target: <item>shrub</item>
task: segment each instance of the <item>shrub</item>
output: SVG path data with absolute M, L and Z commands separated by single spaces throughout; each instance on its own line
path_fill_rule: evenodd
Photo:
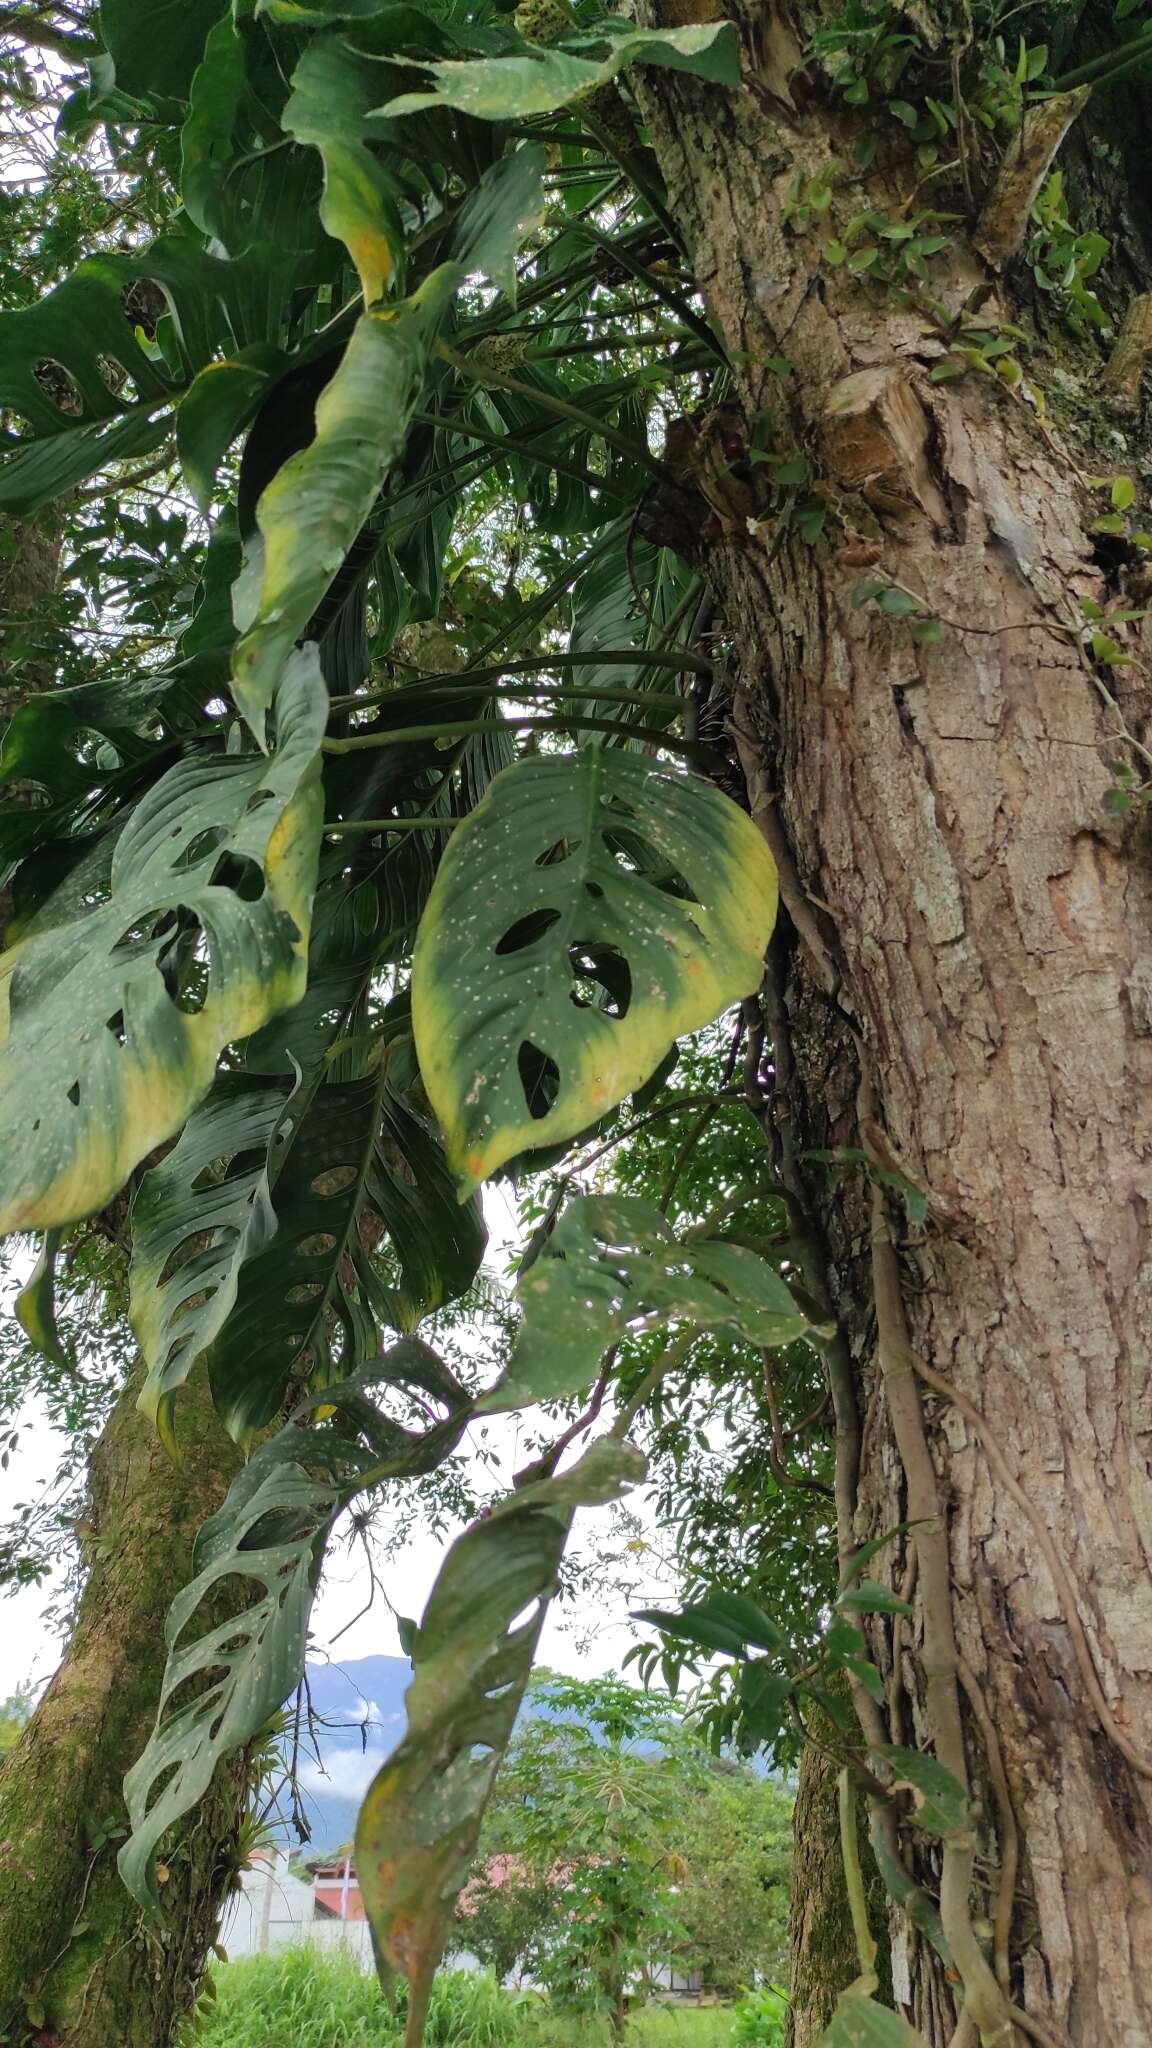
M 746 1993 L 732 2011 L 733 2029 L 731 2036 L 732 2044 L 754 2044 L 754 2048 L 784 2048 L 787 2000 L 784 1994 L 774 1987 L 766 1986 Z

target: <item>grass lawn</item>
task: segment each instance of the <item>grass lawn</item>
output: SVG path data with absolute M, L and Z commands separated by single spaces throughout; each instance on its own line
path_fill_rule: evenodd
M 373 1980 L 344 1958 L 323 1956 L 306 1948 L 220 1965 L 213 1973 L 213 1994 L 184 2038 L 180 2048 L 400 2048 L 401 2032 Z M 449 1972 L 438 1979 L 428 2022 L 427 2048 L 610 2048 L 612 2038 L 607 2024 L 552 2017 L 536 1998 L 504 1992 L 487 1976 Z M 728 2048 L 733 2036 L 730 2012 L 717 2008 L 669 2008 L 653 2005 L 636 2012 L 629 2025 L 626 2048 Z

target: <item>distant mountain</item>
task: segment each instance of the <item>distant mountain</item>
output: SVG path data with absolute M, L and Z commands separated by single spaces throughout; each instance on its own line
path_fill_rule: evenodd
M 412 1677 L 412 1666 L 405 1657 L 377 1656 L 307 1666 L 308 1687 L 316 1725 L 313 1742 L 304 1734 L 298 1777 L 302 1806 L 312 1835 L 303 1853 L 314 1857 L 351 1841 L 362 1798 L 383 1761 L 399 1741 L 405 1726 L 404 1697 Z M 296 1832 L 285 1824 L 281 1832 L 286 1848 L 297 1848 Z M 536 1700 L 528 1711 L 550 1717 L 548 1702 Z M 752 1763 L 759 1776 L 769 1774 L 762 1760 Z
M 298 1773 L 302 1804 L 313 1836 L 306 1853 L 317 1854 L 351 1840 L 361 1800 L 377 1770 L 401 1737 L 405 1723 L 403 1700 L 413 1672 L 407 1658 L 375 1656 L 307 1667 L 308 1686 L 316 1722 L 314 1748 L 306 1742 Z M 292 1832 L 287 1846 L 293 1846 L 296 1838 Z

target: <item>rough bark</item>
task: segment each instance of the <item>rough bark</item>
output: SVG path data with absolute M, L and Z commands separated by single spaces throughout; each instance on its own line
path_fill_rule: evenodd
M 1148 1375 L 1152 1282 L 1147 1247 L 1152 1051 L 1152 901 L 1147 824 L 1111 814 L 1104 800 L 1127 749 L 1107 689 L 1138 738 L 1149 706 L 1143 669 L 1094 669 L 1079 645 L 1077 600 L 1114 601 L 1119 554 L 1101 562 L 1084 472 L 1138 466 L 1086 379 L 1074 395 L 1087 445 L 1075 457 L 1029 405 L 978 376 L 930 385 L 945 344 L 927 312 L 820 260 L 820 240 L 869 205 L 893 215 L 909 192 L 908 157 L 887 132 L 866 183 L 848 168 L 866 121 L 811 88 L 787 92 L 788 38 L 771 17 L 743 20 L 748 82 L 736 93 L 649 73 L 643 103 L 671 201 L 718 329 L 735 354 L 745 413 L 766 411 L 810 458 L 830 514 L 816 546 L 778 533 L 770 510 L 734 503 L 709 565 L 737 662 L 736 720 L 751 739 L 797 865 L 796 925 L 814 927 L 834 987 L 795 1019 L 799 1076 L 823 1066 L 804 1038 L 843 1019 L 860 1044 L 870 1102 L 865 1138 L 931 1197 L 931 1223 L 901 1248 L 904 1303 L 916 1352 L 984 1418 L 983 1431 L 937 1393 L 924 1404 L 946 1525 L 957 1648 L 987 1715 L 965 1711 L 968 1770 L 983 1802 L 981 1846 L 996 1859 L 1003 1845 L 986 1738 L 995 1729 L 1024 1851 L 1011 1937 L 1011 1995 L 1052 2037 L 1080 2048 L 1142 2048 L 1152 2037 L 1152 1785 L 1133 1757 L 1152 1757 L 1152 1488 Z M 853 1514 L 858 1537 L 902 1519 L 908 1496 L 888 1399 L 874 1360 L 856 1373 L 865 1440 Z M 896 1994 L 936 2048 L 954 2025 L 950 1993 L 927 1948 L 904 1936 L 894 1953 Z M 921 1588 L 890 1693 L 890 1740 L 939 1743 L 927 1704 Z M 936 646 L 851 598 L 865 573 L 898 582 L 943 622 Z M 960 228 L 932 278 L 932 297 L 954 308 L 976 287 L 1002 293 Z M 835 181 L 833 214 L 815 237 L 787 220 L 796 179 Z M 841 1307 L 858 1339 L 870 1323 L 848 1244 Z M 977 1926 L 992 1919 L 995 1870 L 984 1865 L 970 1901 Z M 786 386 L 762 364 L 783 354 L 793 366 Z
M 189 1577 L 192 1537 L 219 1504 L 237 1462 L 202 1390 L 189 1388 L 183 1426 L 184 1462 L 175 1467 L 136 1405 L 137 1380 L 125 1388 L 93 1455 L 91 1471 L 91 1569 L 65 1658 L 17 1747 L 0 1768 L 0 2038 L 43 2048 L 166 2048 L 193 2001 L 235 1866 L 235 1847 L 248 1796 L 244 1759 L 219 1775 L 206 1801 L 167 1851 L 164 1932 L 148 1929 L 117 1875 L 116 1856 L 124 1828 L 123 1772 L 142 1750 L 154 1718 L 164 1663 L 163 1623 L 173 1594 Z

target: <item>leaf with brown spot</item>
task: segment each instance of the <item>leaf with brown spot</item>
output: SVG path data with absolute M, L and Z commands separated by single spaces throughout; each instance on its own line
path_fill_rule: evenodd
M 356 1829 L 356 1862 L 365 1903 L 383 1957 L 409 1979 L 410 1991 L 407 2048 L 420 2048 L 432 1982 L 476 1845 L 486 1805 L 518 1712 L 576 1507 L 607 1503 L 644 1477 L 645 1460 L 633 1446 L 608 1438 L 596 1441 L 570 1471 L 513 1492 L 455 1541 L 440 1571 L 412 1649 L 414 1676 L 406 1698 L 408 1732 L 369 1788 Z

